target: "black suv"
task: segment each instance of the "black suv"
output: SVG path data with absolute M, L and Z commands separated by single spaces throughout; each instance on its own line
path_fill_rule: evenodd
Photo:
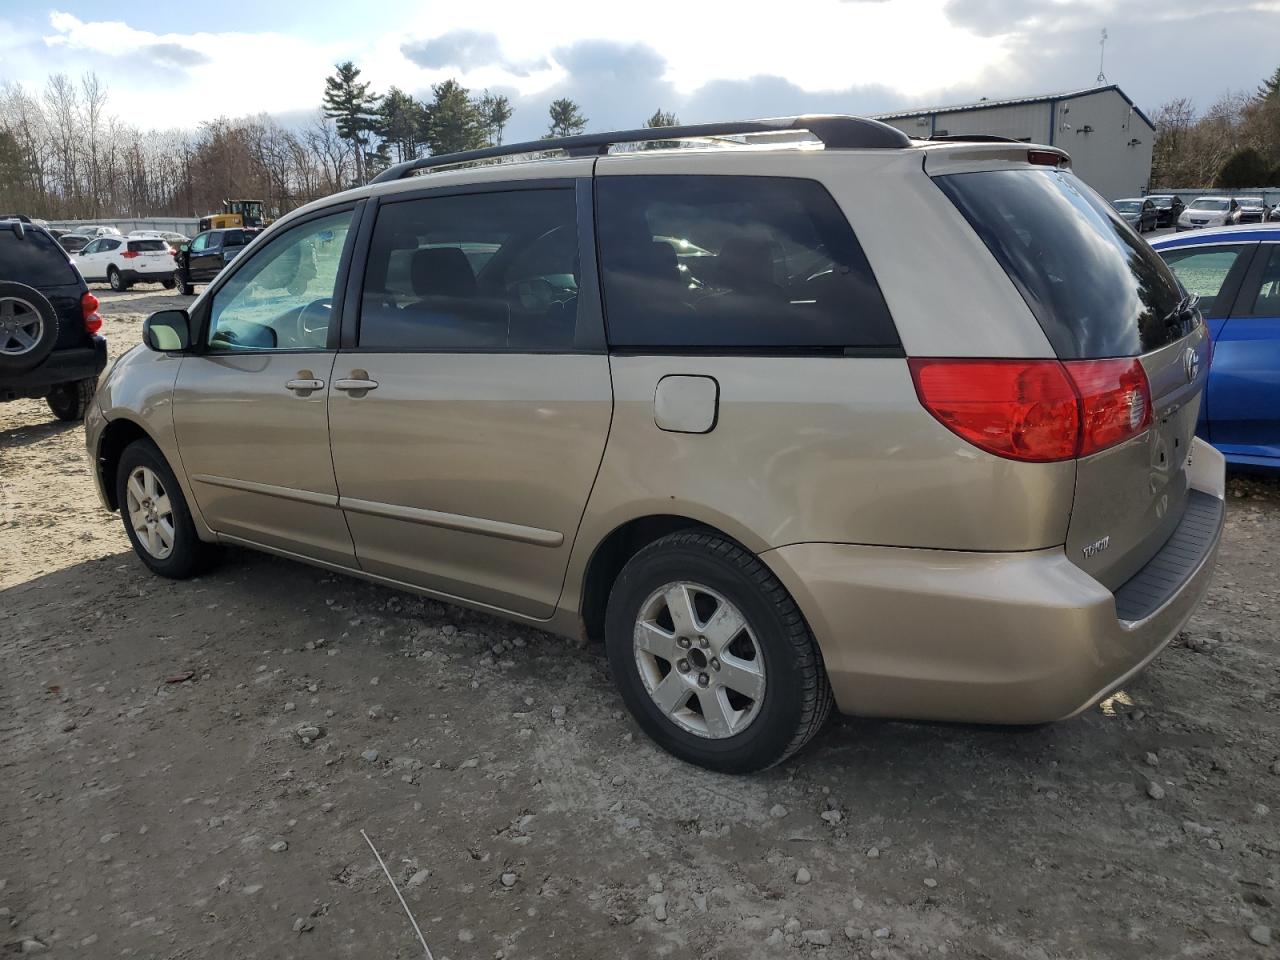
M 65 251 L 45 228 L 16 219 L 0 220 L 0 402 L 25 398 L 45 398 L 57 418 L 70 421 L 82 419 L 107 360 L 106 340 L 97 334 L 103 322 L 97 312 L 99 304 Z
M 262 231 L 258 228 L 228 228 L 207 231 L 199 234 L 188 243 L 181 244 L 175 255 L 176 268 L 175 277 L 181 294 L 190 296 L 194 291 L 193 284 L 207 283 L 214 279 L 225 264 L 231 261 Z

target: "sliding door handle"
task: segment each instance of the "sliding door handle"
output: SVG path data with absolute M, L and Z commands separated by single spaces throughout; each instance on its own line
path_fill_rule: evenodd
M 369 378 L 367 372 L 361 368 L 352 371 L 350 377 L 338 379 L 333 382 L 333 388 L 348 393 L 351 397 L 358 398 L 365 396 L 367 392 L 378 387 L 378 382 Z

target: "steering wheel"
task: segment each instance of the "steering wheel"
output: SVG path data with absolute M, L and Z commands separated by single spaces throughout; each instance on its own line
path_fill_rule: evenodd
M 302 345 L 325 346 L 332 313 L 332 300 L 327 298 L 310 302 L 299 310 L 296 320 L 297 329 L 296 334 L 297 342 Z
M 534 277 L 529 279 L 517 281 L 508 285 L 507 290 L 509 295 L 514 294 L 519 301 L 523 309 L 530 312 L 542 312 L 549 308 L 554 299 L 555 289 L 549 280 L 543 277 Z

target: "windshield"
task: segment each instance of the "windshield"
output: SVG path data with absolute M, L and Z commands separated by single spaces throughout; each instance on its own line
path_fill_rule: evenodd
M 1173 206 L 1173 197 L 1152 197 L 1151 200 L 1156 207 L 1162 209 L 1167 209 Z
M 1116 201 L 1113 205 L 1118 211 L 1125 212 L 1135 212 L 1139 210 L 1141 206 L 1140 201 L 1129 200 L 1123 201 Z
M 1206 199 L 1202 198 L 1196 200 L 1191 204 L 1190 209 L 1208 211 L 1224 211 L 1229 209 L 1229 202 L 1224 200 Z
M 1168 266 L 1107 203 L 1070 172 L 1057 170 L 1010 169 L 947 175 L 934 180 L 959 209 L 1022 294 L 1060 359 L 1088 359 L 1142 355 L 1181 338 L 1194 320 L 1194 312 L 1179 311 L 1183 294 Z
M 1263 203 L 1261 197 L 1243 197 L 1237 199 L 1238 205 L 1250 207 L 1261 207 Z

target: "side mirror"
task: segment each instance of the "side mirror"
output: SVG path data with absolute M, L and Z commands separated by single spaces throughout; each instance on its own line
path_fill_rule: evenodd
M 142 337 L 144 343 L 149 349 L 159 352 L 183 352 L 191 347 L 191 329 L 190 318 L 186 310 L 160 310 L 148 317 L 143 326 Z

